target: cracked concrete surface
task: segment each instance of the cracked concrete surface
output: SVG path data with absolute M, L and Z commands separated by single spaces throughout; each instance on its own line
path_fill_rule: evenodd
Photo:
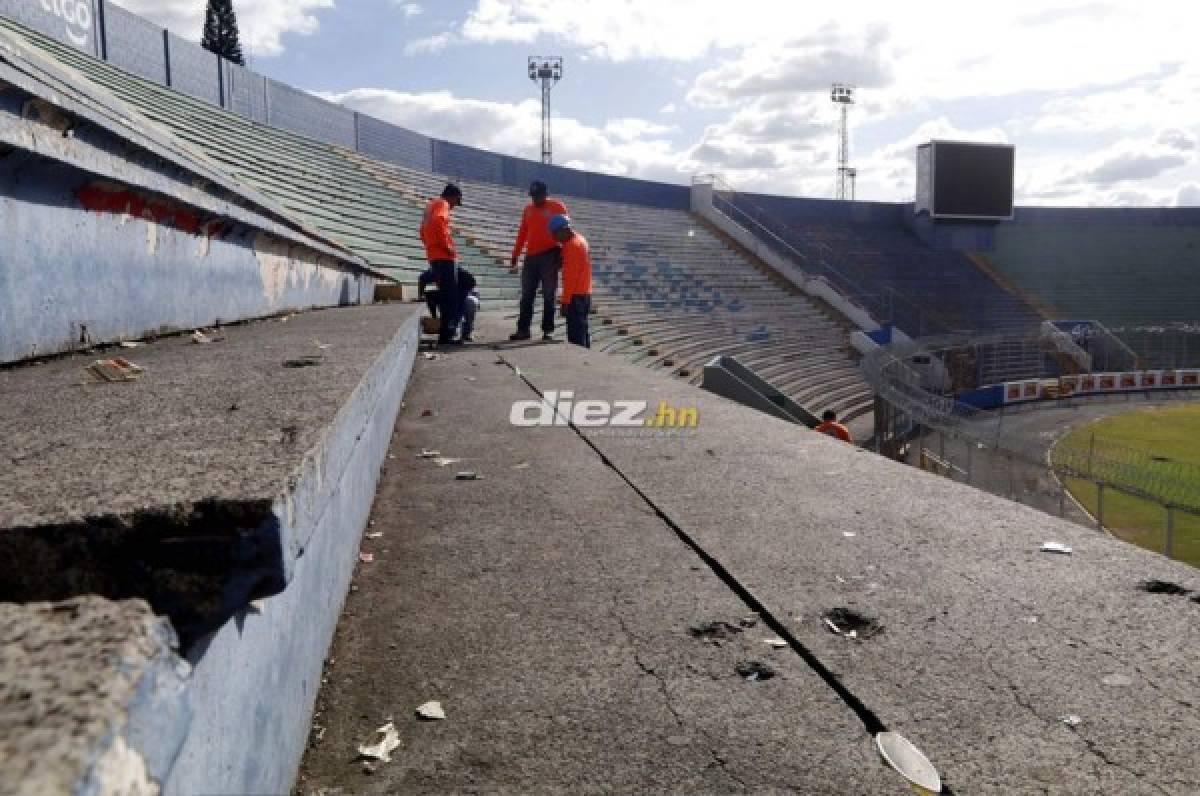
M 489 792 L 758 792 L 903 793 L 899 777 L 884 768 L 858 718 L 789 650 L 773 650 L 763 641 L 775 635 L 761 623 L 719 643 L 692 637 L 689 627 L 703 621 L 739 622 L 749 611 L 569 428 L 515 429 L 507 423 L 510 404 L 531 398 L 528 389 L 485 348 L 475 347 L 418 363 L 368 532 L 383 535 L 363 542 L 375 561 L 359 565 L 327 669 L 298 793 Z M 394 760 L 365 774 L 354 749 L 391 716 L 404 741 Z M 739 660 L 768 660 L 780 675 L 766 682 L 748 683 L 734 672 Z M 413 717 L 414 707 L 432 698 L 442 701 L 448 720 L 424 724 Z M 418 456 L 423 449 L 436 449 L 463 462 L 443 469 Z M 457 469 L 478 471 L 482 481 L 455 482 Z
M 595 354 L 544 346 L 505 353 L 541 389 L 574 390 L 577 398 L 641 398 L 700 408 L 701 428 L 695 433 L 666 439 L 595 436 L 594 441 L 608 458 L 779 616 L 791 616 L 797 637 L 891 728 L 905 734 L 927 753 L 949 783 L 962 792 L 1187 793 L 1200 789 L 1191 737 L 1200 667 L 1187 651 L 1195 646 L 1200 606 L 1170 596 L 1145 594 L 1136 587 L 1142 579 L 1157 578 L 1197 586 L 1195 571 L 1092 531 L 844 446 Z M 880 618 L 886 631 L 869 641 L 853 642 L 828 632 L 819 613 L 840 604 Z M 1076 555 L 1056 558 L 1036 551 L 1042 542 L 1052 539 L 1073 545 Z M 1106 685 L 1103 679 L 1114 672 L 1132 677 L 1129 687 Z M 1069 728 L 1059 716 L 1080 714 L 1083 723 Z

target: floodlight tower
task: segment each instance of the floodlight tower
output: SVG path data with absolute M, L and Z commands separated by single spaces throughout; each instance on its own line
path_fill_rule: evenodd
M 833 83 L 831 93 L 831 101 L 840 107 L 840 119 L 838 155 L 836 198 L 840 200 L 849 199 L 853 200 L 854 184 L 857 176 L 856 171 L 849 166 L 849 136 L 848 115 L 849 109 L 855 102 L 855 86 L 847 84 Z
M 534 83 L 540 83 L 542 104 L 542 164 L 552 164 L 551 109 L 550 98 L 552 89 L 562 79 L 563 61 L 562 56 L 528 56 L 528 76 Z

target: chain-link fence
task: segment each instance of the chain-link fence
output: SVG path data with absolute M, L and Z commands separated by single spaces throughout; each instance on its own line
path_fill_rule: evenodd
M 985 410 L 957 401 L 954 396 L 980 385 L 980 375 L 1002 372 L 1011 380 L 1052 379 L 1064 373 L 1063 350 L 1040 329 L 1026 334 L 937 338 L 880 348 L 863 358 L 863 373 L 877 393 L 875 445 L 879 451 L 944 476 L 1077 522 L 1109 528 L 1118 516 L 1122 522 L 1112 530 L 1130 541 L 1200 566 L 1200 463 L 1173 460 L 1089 434 L 1063 435 L 1066 427 L 1145 404 L 1195 400 L 1194 391 L 1130 392 L 1101 396 L 1078 396 Z

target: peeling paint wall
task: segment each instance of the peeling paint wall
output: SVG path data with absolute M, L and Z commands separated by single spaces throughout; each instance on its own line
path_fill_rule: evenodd
M 247 224 L 207 215 L 188 205 L 109 180 L 98 179 L 77 168 L 15 150 L 0 155 L 0 305 L 0 363 L 66 351 L 88 344 L 114 341 L 309 308 L 370 302 L 375 280 L 340 266 L 334 259 L 296 243 L 285 242 Z

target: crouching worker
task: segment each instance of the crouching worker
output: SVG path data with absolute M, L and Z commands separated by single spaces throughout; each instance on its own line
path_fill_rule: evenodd
M 590 339 L 588 315 L 591 309 L 592 273 L 588 243 L 585 238 L 572 228 L 570 218 L 564 214 L 558 214 L 549 221 L 549 231 L 561 245 L 562 270 L 561 309 L 566 321 L 568 342 L 590 349 Z
M 474 341 L 472 336 L 476 315 L 480 304 L 480 300 L 476 281 L 472 274 L 465 268 L 460 266 L 458 270 L 457 281 L 460 294 L 460 307 L 462 316 L 461 341 L 465 343 Z

